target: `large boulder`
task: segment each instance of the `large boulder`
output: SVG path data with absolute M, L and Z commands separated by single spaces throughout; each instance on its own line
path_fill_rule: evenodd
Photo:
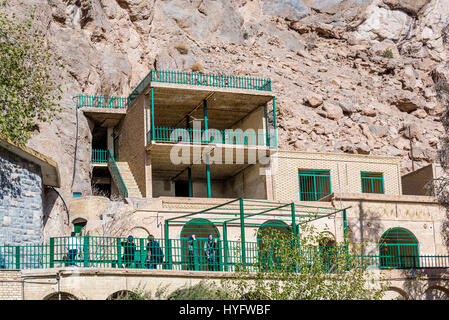
M 384 0 L 383 2 L 386 4 L 391 8 L 397 10 L 401 10 L 406 12 L 412 15 L 416 16 L 419 12 L 426 4 L 430 2 L 430 0 Z

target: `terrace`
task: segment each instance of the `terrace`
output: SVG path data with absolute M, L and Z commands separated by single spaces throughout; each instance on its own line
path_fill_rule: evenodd
M 74 265 L 78 267 L 150 269 L 214 271 L 224 271 L 233 272 L 242 267 L 252 271 L 266 270 L 267 266 L 275 266 L 277 261 L 268 253 L 263 228 L 274 228 L 279 231 L 293 233 L 294 237 L 289 239 L 272 239 L 276 245 L 285 240 L 299 248 L 300 243 L 294 239 L 299 239 L 296 226 L 311 223 L 317 220 L 338 215 L 343 219 L 343 239 L 347 239 L 346 209 L 339 210 L 331 208 L 296 205 L 292 203 L 277 203 L 264 201 L 246 200 L 240 198 L 203 210 L 171 218 L 165 220 L 165 238 L 155 239 L 157 245 L 147 238 L 133 238 L 135 249 L 131 257 L 125 253 L 129 246 L 126 242 L 126 238 L 116 237 L 85 236 L 79 237 L 79 250 L 73 258 L 68 255 L 67 246 L 69 237 L 55 237 L 50 239 L 48 244 L 44 244 L 0 247 L 0 269 L 39 269 L 70 266 Z M 317 263 L 331 273 L 336 260 L 332 258 L 334 254 L 346 255 L 354 268 L 404 269 L 432 269 L 449 267 L 449 256 L 421 255 L 408 244 L 380 244 L 379 255 L 363 255 L 349 254 L 348 245 L 316 246 L 300 249 L 311 264 Z M 207 261 L 203 250 L 207 235 L 211 233 L 217 240 L 217 258 L 212 267 Z M 257 241 L 245 241 L 245 234 L 253 228 L 259 228 Z M 179 231 L 179 238 L 169 238 L 174 231 Z M 147 261 L 148 250 L 152 251 L 152 259 Z M 221 226 L 222 235 L 215 226 Z M 160 246 L 161 250 L 157 254 L 155 248 Z M 196 235 L 196 239 L 191 238 L 192 233 Z

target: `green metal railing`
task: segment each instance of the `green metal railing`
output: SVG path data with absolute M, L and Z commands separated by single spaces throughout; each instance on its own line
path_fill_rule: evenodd
M 383 175 L 382 173 L 366 172 L 361 172 L 361 177 L 362 193 L 376 193 L 383 194 L 384 192 L 384 182 Z
M 155 82 L 192 85 L 209 86 L 223 88 L 232 88 L 263 91 L 271 91 L 271 80 L 251 77 L 244 77 L 221 75 L 206 74 L 186 72 L 173 71 L 151 70 L 136 87 L 128 97 L 130 106 L 135 100 L 151 82 Z
M 92 156 L 91 161 L 94 163 L 107 163 L 108 161 L 108 150 L 98 149 L 92 149 Z
M 253 146 L 269 146 L 270 140 L 272 144 L 275 143 L 274 134 L 266 133 L 260 133 L 252 131 L 247 132 L 240 130 L 235 130 L 227 129 L 229 130 L 202 129 L 180 128 L 159 127 L 155 127 L 154 134 L 154 141 L 171 142 L 207 143 L 229 144 Z M 151 130 L 147 134 L 147 141 L 151 141 L 152 135 Z
M 220 88 L 231 88 L 262 91 L 271 91 L 271 80 L 252 77 L 244 77 L 221 75 L 206 74 L 174 71 L 151 70 L 138 84 L 128 97 L 99 96 L 87 95 L 76 95 L 76 105 L 78 109 L 83 107 L 96 108 L 127 109 L 151 82 L 155 82 L 192 85 L 219 87 Z
M 107 155 L 108 161 L 108 166 L 111 172 L 120 192 L 124 198 L 128 198 L 128 191 L 126 186 L 120 173 L 120 171 L 114 158 L 114 157 L 109 149 L 108 152 L 108 157 Z
M 76 108 L 83 108 L 85 107 L 90 108 L 98 108 L 119 109 L 127 109 L 128 105 L 128 98 L 126 97 L 99 96 L 85 95 L 78 95 L 74 98 L 76 98 Z
M 252 271 L 265 271 L 272 268 L 276 268 L 280 261 L 275 249 L 269 246 L 276 245 L 276 241 L 292 241 L 290 240 L 270 240 L 264 244 L 263 239 L 256 242 L 245 242 L 245 250 L 242 249 L 240 241 L 225 241 L 219 238 L 210 246 L 207 239 L 201 238 L 192 241 L 187 238 L 175 239 L 159 239 L 135 238 L 129 243 L 127 238 L 115 237 L 82 236 L 78 237 L 58 237 L 50 238 L 49 244 L 12 246 L 0 246 L 0 269 L 36 269 L 73 266 L 82 267 L 154 269 L 211 271 L 234 271 L 242 267 Z M 402 256 L 399 258 L 393 255 L 360 255 L 355 257 L 356 267 L 373 267 L 383 269 L 437 268 L 449 268 L 449 256 L 423 255 Z M 331 272 L 337 262 L 335 258 L 336 253 L 348 252 L 345 246 L 332 246 L 324 248 L 316 246 L 299 251 L 311 265 L 318 262 L 320 266 Z M 241 255 L 244 250 L 246 256 Z
M 299 191 L 299 197 L 301 201 L 317 201 L 327 195 L 331 194 L 330 170 L 320 170 L 298 169 Z

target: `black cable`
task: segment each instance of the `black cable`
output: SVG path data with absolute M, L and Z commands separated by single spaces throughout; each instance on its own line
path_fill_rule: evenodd
M 67 225 L 70 225 L 70 221 L 69 210 L 65 201 L 59 192 L 52 186 L 49 187 L 52 188 L 57 194 L 61 199 L 63 203 L 67 213 Z

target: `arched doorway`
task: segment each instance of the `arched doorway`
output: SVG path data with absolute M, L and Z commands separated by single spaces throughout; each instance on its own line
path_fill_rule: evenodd
M 435 285 L 437 286 L 432 286 L 428 288 L 425 292 L 424 300 L 449 300 L 449 289 L 439 286 Z
M 409 231 L 403 228 L 393 228 L 386 231 L 382 236 L 379 242 L 380 268 L 412 268 L 419 267 L 419 245 L 415 236 Z
M 213 223 L 208 220 L 200 218 L 196 218 L 185 224 L 181 232 L 181 249 L 183 270 L 189 270 L 214 271 L 221 270 L 221 258 L 220 251 L 221 249 L 220 234 L 218 230 Z M 216 242 L 209 243 L 208 238 L 211 233 Z M 195 235 L 195 240 L 191 237 Z
M 44 300 L 78 300 L 78 298 L 72 294 L 65 292 L 57 292 L 50 294 L 43 299 Z
M 87 224 L 87 220 L 83 218 L 78 218 L 74 220 L 73 220 L 72 224 L 74 229 L 73 230 L 77 235 L 81 235 L 81 233 L 83 229 L 86 225 Z
M 120 290 L 110 295 L 106 300 L 141 300 L 140 297 L 140 295 L 128 290 Z
M 338 256 L 339 253 L 334 236 L 328 232 L 321 234 L 319 241 L 319 248 L 321 263 L 322 266 L 326 272 L 333 272 L 337 266 Z
M 256 261 L 258 261 L 259 267 L 262 271 L 266 271 L 279 268 L 281 264 L 280 248 L 285 245 L 291 245 L 292 233 L 293 235 L 292 228 L 284 222 L 280 220 L 268 220 L 260 226 L 257 232 L 257 244 L 258 248 L 257 253 Z M 255 253 L 246 251 L 250 256 Z

